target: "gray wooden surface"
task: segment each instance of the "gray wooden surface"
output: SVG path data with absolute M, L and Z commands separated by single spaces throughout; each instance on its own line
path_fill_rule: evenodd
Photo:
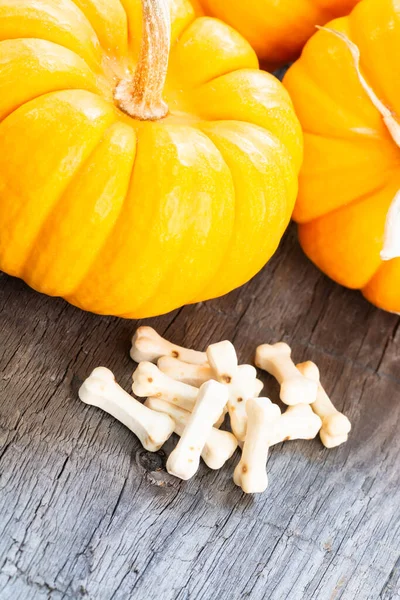
M 289 443 L 273 448 L 269 462 L 270 486 L 266 494 L 253 497 L 244 495 L 231 481 L 237 454 L 223 470 L 214 473 L 202 465 L 197 477 L 185 484 L 171 477 L 164 471 L 165 458 L 175 441 L 153 456 L 142 449 L 133 434 L 100 410 L 85 406 L 77 398 L 77 387 L 96 365 L 110 366 L 128 391 L 133 365 L 128 356 L 130 337 L 138 323 L 86 314 L 59 300 L 48 299 L 28 289 L 22 282 L 0 275 L 0 600 L 59 600 L 63 599 L 118 600 L 215 600 L 255 599 L 282 600 L 387 600 L 400 598 L 400 318 L 374 309 L 358 293 L 345 290 L 326 279 L 303 256 L 292 227 L 270 265 L 247 286 L 222 299 L 186 308 L 148 322 L 175 342 L 204 349 L 209 342 L 228 338 L 236 344 L 241 362 L 251 361 L 256 344 L 284 339 L 292 344 L 295 360 L 312 359 L 319 364 L 327 390 L 353 421 L 354 430 L 349 442 L 336 450 L 326 451 L 318 441 Z M 267 394 L 277 400 L 277 386 L 265 376 Z

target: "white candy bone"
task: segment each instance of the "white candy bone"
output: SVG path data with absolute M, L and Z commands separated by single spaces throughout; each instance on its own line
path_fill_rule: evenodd
M 240 461 L 236 467 L 234 473 L 234 481 L 236 485 L 240 486 L 245 493 L 259 493 L 265 491 L 268 485 L 268 478 L 266 470 L 266 466 L 271 438 L 276 425 L 276 421 L 280 419 L 280 409 L 267 398 L 254 398 L 248 400 L 246 407 L 248 416 L 247 433 Z
M 200 387 L 205 382 L 213 378 L 213 371 L 207 363 L 200 365 L 187 363 L 175 358 L 168 356 L 163 356 L 158 360 L 157 365 L 160 370 L 171 378 L 196 387 Z
M 336 409 L 329 397 L 320 383 L 319 369 L 313 362 L 309 361 L 297 365 L 298 370 L 304 375 L 318 383 L 318 388 L 317 399 L 311 406 L 313 410 L 322 420 L 322 426 L 320 432 L 320 438 L 325 447 L 330 448 L 338 446 L 347 441 L 349 433 L 351 429 L 351 424 L 349 420 L 346 416 Z
M 256 397 L 261 390 L 262 383 L 256 379 L 256 369 L 250 365 L 242 365 L 238 367 L 237 355 L 234 346 L 228 341 L 223 341 L 218 343 L 210 345 L 207 350 L 207 357 L 216 379 L 227 387 L 229 392 L 228 407 L 232 430 L 237 439 L 243 441 L 246 436 L 247 417 L 246 408 L 246 402 L 251 398 Z
M 281 342 L 272 345 L 266 344 L 259 346 L 256 351 L 256 356 L 255 360 L 256 366 L 266 371 L 276 378 L 281 387 L 280 392 L 280 397 L 283 403 L 290 406 L 298 404 L 312 404 L 316 399 L 317 395 L 318 385 L 315 380 L 309 378 L 299 373 L 294 364 L 291 358 L 291 348 L 285 343 Z
M 206 464 L 212 469 L 220 469 L 236 450 L 238 444 L 236 438 L 230 432 L 217 430 L 214 425 L 211 430 L 201 453 L 201 456 Z M 149 398 L 145 401 L 145 405 L 152 409 L 169 415 L 175 421 L 175 433 L 181 437 L 190 417 L 190 413 L 182 408 L 173 405 L 163 400 L 155 398 Z
M 318 415 L 314 413 L 310 405 L 306 404 L 297 404 L 288 408 L 275 423 L 270 440 L 270 446 L 289 440 L 302 439 L 310 440 L 316 437 L 322 425 L 322 421 Z
M 184 348 L 171 343 L 158 334 L 153 328 L 146 326 L 140 326 L 137 330 L 132 339 L 132 347 L 130 353 L 132 359 L 137 362 L 145 361 L 156 362 L 162 356 L 168 356 L 179 359 L 185 362 L 196 364 L 204 364 L 207 360 L 206 353 Z
M 126 392 L 118 385 L 112 372 L 104 367 L 100 367 L 95 369 L 82 385 L 79 391 L 79 397 L 84 403 L 98 407 L 112 416 L 122 423 L 138 437 L 145 449 L 154 452 L 160 449 L 174 431 L 175 424 L 172 418 L 167 415 L 149 409 Z
M 163 356 L 158 360 L 157 365 L 160 370 L 165 374 L 174 379 L 181 382 L 186 383 L 195 387 L 199 387 L 204 383 L 215 377 L 214 373 L 208 363 L 200 365 L 187 363 L 168 356 Z M 259 396 L 264 386 L 263 382 L 258 379 L 256 379 L 255 392 L 254 396 Z M 239 365 L 239 370 L 248 367 L 245 365 Z
M 271 437 L 268 445 L 273 446 L 277 444 L 291 440 L 305 439 L 307 440 L 314 439 L 318 434 L 322 426 L 322 422 L 319 416 L 313 412 L 311 405 L 305 404 L 299 404 L 288 407 L 286 410 L 276 422 L 271 432 Z M 243 449 L 243 442 L 239 442 L 239 446 Z
M 176 405 L 186 410 L 191 411 L 196 401 L 199 390 L 192 386 L 175 380 L 162 373 L 154 363 L 144 361 L 139 363 L 138 367 L 133 374 L 133 382 L 132 389 L 135 395 L 142 397 L 154 397 L 159 398 Z
M 187 411 L 191 412 L 195 404 L 199 392 L 198 388 L 173 379 L 161 372 L 157 366 L 149 362 L 144 361 L 139 364 L 132 377 L 133 379 L 132 390 L 134 394 L 140 397 L 150 397 L 159 398 L 177 406 Z M 226 412 L 222 412 L 214 426 L 218 428 L 222 425 Z
M 190 479 L 198 470 L 201 454 L 213 428 L 213 424 L 219 417 L 228 399 L 228 392 L 226 387 L 213 380 L 210 380 L 202 385 L 192 413 L 189 418 L 176 447 L 169 457 L 167 463 L 167 471 L 171 474 L 176 476 L 184 480 Z

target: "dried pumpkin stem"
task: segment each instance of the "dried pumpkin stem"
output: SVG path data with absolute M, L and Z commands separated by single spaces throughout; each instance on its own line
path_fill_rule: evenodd
M 170 12 L 168 0 L 142 0 L 143 26 L 140 53 L 138 63 L 134 75 L 120 81 L 116 88 L 114 97 L 119 107 L 130 116 L 142 120 L 158 120 L 168 115 L 168 107 L 162 98 L 167 74 L 170 45 Z
M 379 112 L 394 142 L 400 148 L 400 124 L 391 111 L 378 97 L 361 72 L 360 63 L 360 51 L 357 45 L 352 42 L 347 36 L 340 32 L 326 27 L 317 27 L 320 29 L 334 35 L 344 42 L 348 48 L 352 56 L 358 79 L 361 85 L 374 106 Z M 384 236 L 384 244 L 381 253 L 381 260 L 387 261 L 396 258 L 400 258 L 400 190 L 393 200 L 389 209 L 386 220 Z

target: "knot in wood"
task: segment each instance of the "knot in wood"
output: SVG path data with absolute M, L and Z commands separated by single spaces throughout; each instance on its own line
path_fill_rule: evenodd
M 157 453 L 149 452 L 144 450 L 137 453 L 137 460 L 140 466 L 146 471 L 151 472 L 162 470 L 164 466 L 165 462 L 165 457 L 163 453 Z

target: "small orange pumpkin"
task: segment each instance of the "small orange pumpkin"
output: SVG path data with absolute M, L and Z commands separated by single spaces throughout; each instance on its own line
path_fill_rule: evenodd
M 360 0 L 237 0 L 192 0 L 199 14 L 207 14 L 221 19 L 239 31 L 249 42 L 256 51 L 265 68 L 272 70 L 279 66 L 296 59 L 305 43 L 315 31 L 315 26 L 324 24 L 333 18 L 348 14 Z
M 317 266 L 336 281 L 350 288 L 361 289 L 366 298 L 379 307 L 400 314 L 400 117 L 400 79 L 394 76 L 400 60 L 400 16 L 397 0 L 363 0 L 349 16 L 332 22 L 309 41 L 301 57 L 287 73 L 284 82 L 291 95 L 305 133 L 305 157 L 300 178 L 300 192 L 293 217 L 299 224 L 300 241 L 305 252 Z
M 75 305 L 94 312 L 137 318 L 160 314 L 186 304 L 219 296 L 248 281 L 272 256 L 290 219 L 297 191 L 297 176 L 302 156 L 302 134 L 288 94 L 278 79 L 259 70 L 257 57 L 247 42 L 228 25 L 207 17 L 195 19 L 193 7 L 185 0 L 0 0 L 0 269 L 21 278 L 38 291 L 64 298 Z

